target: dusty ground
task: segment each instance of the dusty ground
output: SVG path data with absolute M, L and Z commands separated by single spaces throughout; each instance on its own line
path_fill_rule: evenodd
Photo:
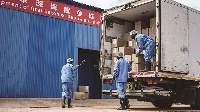
M 73 108 L 61 108 L 61 99 L 14 99 L 0 98 L 0 112 L 119 112 L 119 111 L 115 109 L 118 108 L 120 106 L 119 103 L 119 99 L 95 99 L 77 100 L 72 100 L 72 102 Z M 130 109 L 124 110 L 123 111 L 123 112 L 127 111 L 146 112 L 155 112 L 159 111 L 166 112 L 172 111 L 177 112 L 187 111 L 188 112 L 192 111 L 199 112 L 196 110 L 191 110 L 190 106 L 188 105 L 173 105 L 172 108 L 168 109 L 163 109 L 155 108 L 151 103 L 147 102 L 141 102 L 134 100 L 130 100 L 130 105 L 131 105 Z

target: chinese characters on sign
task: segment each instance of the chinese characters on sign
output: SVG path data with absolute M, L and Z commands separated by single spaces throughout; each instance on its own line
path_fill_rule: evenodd
M 102 15 L 102 13 L 97 12 L 84 9 L 72 6 L 59 3 L 47 0 L 0 0 L 0 6 L 3 7 L 18 10 L 31 13 L 42 15 L 65 20 L 90 25 L 98 27 L 101 27 L 101 21 L 100 19 Z

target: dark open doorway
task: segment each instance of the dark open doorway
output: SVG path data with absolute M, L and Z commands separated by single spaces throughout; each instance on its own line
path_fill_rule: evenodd
M 84 66 L 81 66 L 78 71 L 78 86 L 89 86 L 89 98 L 94 99 L 100 98 L 100 85 L 99 80 L 100 82 L 99 67 L 99 59 L 100 55 L 99 51 L 90 50 L 82 49 L 78 49 L 78 61 L 80 64 L 82 60 L 86 60 L 86 64 L 85 62 Z

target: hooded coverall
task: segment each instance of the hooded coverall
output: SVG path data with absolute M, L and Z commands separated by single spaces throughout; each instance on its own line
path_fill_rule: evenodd
M 62 87 L 63 89 L 62 96 L 64 96 L 68 99 L 72 99 L 73 97 L 73 79 L 74 81 L 73 76 L 73 72 L 79 67 L 77 66 L 73 66 L 72 64 L 68 63 L 62 67 L 61 73 Z
M 143 49 L 144 51 L 145 49 L 144 58 L 146 62 L 149 61 L 150 62 L 153 55 L 154 49 L 155 48 L 155 44 L 154 40 L 150 37 L 146 35 L 142 34 L 137 34 L 135 38 L 136 41 L 139 48 L 139 53 L 141 53 Z
M 115 67 L 114 70 L 113 75 L 116 79 L 116 84 L 118 96 L 120 98 L 125 98 L 125 95 L 127 86 L 128 72 L 130 72 L 132 69 L 128 62 L 124 59 L 122 58 L 121 58 L 115 63 Z

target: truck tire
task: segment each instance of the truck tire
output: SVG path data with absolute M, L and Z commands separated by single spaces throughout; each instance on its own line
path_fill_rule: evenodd
M 170 108 L 172 106 L 173 102 L 169 101 L 170 102 L 163 102 L 163 100 L 155 100 L 157 101 L 153 101 L 152 103 L 155 107 L 162 108 Z

